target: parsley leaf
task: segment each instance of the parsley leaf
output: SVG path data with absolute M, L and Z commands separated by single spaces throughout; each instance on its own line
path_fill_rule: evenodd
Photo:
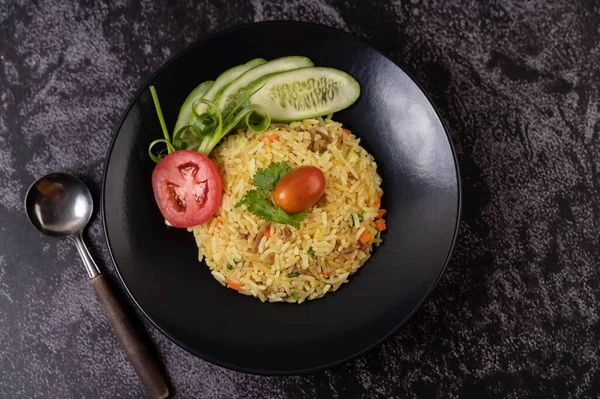
M 300 222 L 304 220 L 308 214 L 307 211 L 297 214 L 288 214 L 279 207 L 271 203 L 267 198 L 267 194 L 263 191 L 254 189 L 247 191 L 243 198 L 235 205 L 235 209 L 243 205 L 247 205 L 249 212 L 264 219 L 278 223 L 291 225 L 297 228 L 300 228 Z
M 277 206 L 274 206 L 275 210 L 270 220 L 277 223 L 286 224 L 292 225 L 294 227 L 299 228 L 301 223 L 308 215 L 308 210 L 301 213 L 295 214 L 288 214 L 281 208 Z
M 266 168 L 258 169 L 255 173 L 253 177 L 253 182 L 256 188 L 260 190 L 272 191 L 279 180 L 291 170 L 290 166 L 285 162 L 273 162 Z
M 243 205 L 247 205 L 250 212 L 256 215 L 261 217 L 268 214 L 273 213 L 273 205 L 267 200 L 267 196 L 265 192 L 254 189 L 246 192 L 242 199 L 235 205 L 235 208 L 238 208 Z

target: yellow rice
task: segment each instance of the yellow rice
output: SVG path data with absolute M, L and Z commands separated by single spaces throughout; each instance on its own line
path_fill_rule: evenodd
M 371 254 L 373 244 L 382 241 L 375 237 L 377 232 L 374 221 L 379 208 L 379 199 L 382 195 L 381 179 L 375 170 L 377 166 L 372 156 L 360 146 L 360 139 L 342 130 L 342 125 L 329 119 L 318 118 L 289 124 L 273 124 L 263 133 L 240 130 L 227 136 L 211 155 L 220 170 L 224 188 L 223 201 L 215 216 L 204 224 L 191 228 L 199 248 L 199 261 L 205 259 L 215 279 L 225 286 L 232 284 L 242 286 L 240 293 L 257 297 L 262 301 L 301 303 L 308 299 L 316 299 L 336 290 L 367 261 Z M 300 228 L 274 223 L 269 226 L 270 238 L 262 237 L 256 253 L 251 251 L 260 228 L 268 222 L 248 212 L 245 206 L 234 208 L 235 204 L 253 187 L 252 178 L 257 169 L 268 167 L 270 163 L 285 161 L 293 168 L 304 165 L 312 165 L 321 169 L 326 176 L 327 186 L 324 197 L 312 208 Z M 327 139 L 326 149 L 315 151 L 311 144 L 320 138 Z M 366 245 L 360 245 L 358 239 L 364 231 L 372 237 Z M 279 139 L 272 142 L 266 138 L 276 133 Z

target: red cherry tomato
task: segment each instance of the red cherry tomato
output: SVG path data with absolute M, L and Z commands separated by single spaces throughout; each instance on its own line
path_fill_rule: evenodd
M 185 150 L 178 150 L 164 157 L 156 166 L 152 175 L 152 184 L 156 202 L 164 218 L 174 227 L 183 228 L 199 225 L 213 216 L 220 205 L 222 198 L 222 182 L 218 171 L 213 162 L 206 156 L 195 151 Z
M 276 204 L 282 208 L 287 214 L 295 214 L 307 210 L 317 203 L 324 193 L 326 186 L 326 182 L 324 174 L 319 168 L 312 166 L 301 166 L 285 175 L 277 184 L 273 192 L 273 198 Z

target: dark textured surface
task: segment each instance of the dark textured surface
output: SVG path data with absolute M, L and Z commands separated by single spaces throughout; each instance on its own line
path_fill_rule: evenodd
M 600 88 L 600 11 L 593 1 L 418 1 L 355 2 L 314 0 L 282 5 L 256 0 L 229 6 L 222 0 L 200 0 L 167 7 L 160 2 L 125 3 L 1 2 L 0 7 L 0 336 L 0 398 L 143 397 L 142 387 L 119 351 L 71 243 L 40 236 L 26 221 L 22 207 L 22 195 L 36 176 L 58 169 L 84 177 L 98 199 L 103 160 L 115 124 L 140 84 L 171 55 L 199 37 L 244 22 L 281 18 L 315 21 L 342 28 L 373 42 L 419 80 L 445 117 L 457 150 L 463 176 L 464 218 L 455 255 L 431 300 L 409 325 L 387 343 L 366 356 L 337 369 L 302 377 L 259 377 L 232 372 L 201 361 L 175 346 L 151 327 L 147 329 L 170 376 L 174 397 L 232 398 L 335 397 L 597 397 L 600 393 L 599 255 L 599 155 L 598 96 Z M 97 215 L 87 236 L 101 267 L 114 277 Z

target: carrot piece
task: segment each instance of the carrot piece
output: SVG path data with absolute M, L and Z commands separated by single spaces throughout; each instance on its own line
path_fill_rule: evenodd
M 379 209 L 377 214 L 376 219 L 381 219 L 387 212 L 387 210 L 385 209 Z
M 381 203 L 381 199 L 379 198 L 377 198 L 374 202 L 374 206 L 375 206 L 379 207 Z
M 243 285 L 241 283 L 234 280 L 228 279 L 227 282 L 229 286 L 229 288 L 231 288 L 237 291 L 243 290 L 242 289 Z
M 271 143 L 275 141 L 279 141 L 279 135 L 274 133 L 269 136 L 266 137 L 267 140 Z
M 379 231 L 383 231 L 387 229 L 386 224 L 384 219 L 379 219 L 375 220 L 376 229 Z
M 353 133 L 348 129 L 344 128 L 343 129 L 342 127 L 342 131 L 345 133 L 349 135 Z
M 323 277 L 328 278 L 330 277 L 331 273 L 332 272 L 327 272 L 321 271 L 320 273 Z
M 271 238 L 270 228 L 267 228 L 264 233 L 263 235 L 268 239 Z
M 366 231 L 364 231 L 360 236 L 358 240 L 362 245 L 367 244 L 372 237 L 372 235 Z
M 221 220 L 217 220 L 217 222 L 215 224 L 215 228 L 219 228 L 223 223 Z

